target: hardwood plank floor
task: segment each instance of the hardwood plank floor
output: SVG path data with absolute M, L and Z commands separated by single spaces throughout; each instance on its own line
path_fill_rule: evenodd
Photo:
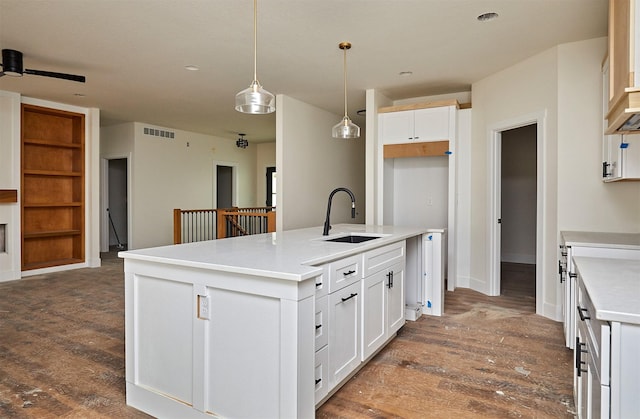
M 491 298 L 469 290 L 460 289 L 446 294 L 445 314 L 441 317 L 422 316 L 417 322 L 408 322 L 395 339 L 349 382 L 316 412 L 318 418 L 499 418 L 506 417 L 553 418 L 572 417 L 572 353 L 563 346 L 562 325 L 534 314 L 535 299 L 517 294 Z M 0 418 L 148 418 L 145 414 L 125 405 L 124 386 L 124 299 L 122 261 L 111 256 L 103 258 L 103 267 L 48 274 L 0 284 Z

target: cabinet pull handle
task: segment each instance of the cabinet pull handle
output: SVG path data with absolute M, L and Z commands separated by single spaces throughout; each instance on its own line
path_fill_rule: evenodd
M 393 275 L 394 277 L 393 271 L 389 271 L 391 272 L 387 273 L 387 277 L 389 280 L 389 281 L 387 285 L 390 290 L 393 286 Z
M 564 281 L 563 269 L 562 262 L 560 259 L 558 262 L 558 271 L 560 278 L 560 283 L 563 283 Z
M 353 270 L 348 270 L 350 271 L 344 272 L 343 273 L 344 276 L 348 276 L 353 274 L 357 271 Z
M 575 365 L 577 376 L 580 377 L 582 372 L 587 372 L 587 370 L 581 367 L 587 363 L 582 360 L 582 353 L 587 353 L 588 351 L 582 348 L 587 345 L 581 342 L 579 337 L 576 337 Z
M 583 321 L 591 319 L 590 316 L 583 314 L 586 313 L 588 314 L 588 309 L 577 306 L 578 313 L 581 320 Z
M 352 293 L 352 294 L 349 295 L 351 296 L 344 298 L 346 297 L 344 297 L 340 299 L 344 302 L 351 299 L 359 294 L 355 293 Z
M 318 283 L 315 284 L 316 288 L 318 288 L 322 286 L 322 282 Z
M 320 377 L 319 379 L 315 379 L 315 383 L 316 385 L 320 383 L 322 380 Z
M 315 325 L 315 329 L 317 330 L 322 327 L 322 324 L 318 325 Z

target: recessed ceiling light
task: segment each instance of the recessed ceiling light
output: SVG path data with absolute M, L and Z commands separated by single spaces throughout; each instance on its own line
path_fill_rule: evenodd
M 497 13 L 493 12 L 487 12 L 477 16 L 477 20 L 481 22 L 489 21 L 492 20 L 497 19 L 499 15 Z
M 399 72 L 399 75 L 404 77 L 409 76 L 410 76 L 414 73 L 411 71 L 403 71 Z
M 195 65 L 187 65 L 184 67 L 186 70 L 193 71 L 198 71 L 199 69 L 199 67 Z

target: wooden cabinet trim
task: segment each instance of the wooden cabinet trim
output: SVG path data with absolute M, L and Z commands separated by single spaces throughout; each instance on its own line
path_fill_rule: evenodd
M 442 156 L 447 154 L 445 153 L 449 150 L 449 140 L 443 140 L 442 141 L 393 144 L 388 144 L 383 146 L 383 157 L 388 158 L 424 157 Z
M 382 107 L 378 109 L 378 113 L 385 113 L 402 111 L 406 111 L 429 108 L 450 106 L 454 106 L 459 109 L 460 105 L 458 101 L 454 99 L 450 100 L 446 100 L 420 103 L 404 105 L 398 105 L 394 106 Z M 470 105 L 464 105 L 470 108 Z
M 0 203 L 17 203 L 18 199 L 17 190 L 11 189 L 0 189 Z

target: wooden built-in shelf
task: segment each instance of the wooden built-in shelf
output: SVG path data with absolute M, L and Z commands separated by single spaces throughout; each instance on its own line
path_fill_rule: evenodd
M 23 143 L 27 144 L 45 146 L 56 147 L 76 149 L 81 149 L 83 146 L 83 144 L 58 141 L 54 140 L 32 139 L 25 139 Z
M 384 145 L 383 152 L 383 158 L 427 157 L 442 156 L 446 155 L 449 150 L 449 140 L 444 140 L 442 141 L 406 143 L 400 144 L 390 144 Z
M 58 231 L 35 232 L 31 233 L 23 233 L 23 239 L 45 238 L 49 237 L 68 236 L 76 236 L 82 233 L 80 230 L 62 230 Z
M 22 109 L 21 157 L 22 270 L 29 270 L 85 262 L 85 196 L 84 192 L 85 178 L 84 146 L 85 142 L 85 115 L 71 112 L 23 104 Z
M 23 173 L 24 175 L 39 176 L 55 176 L 72 177 L 76 177 L 83 176 L 82 172 L 67 171 L 47 170 L 24 170 Z
M 72 258 L 66 258 L 62 259 L 49 260 L 45 262 L 33 263 L 24 264 L 22 268 L 24 270 L 29 270 L 45 268 L 53 266 L 57 266 L 73 264 L 80 263 L 84 262 L 84 259 Z
M 17 203 L 18 201 L 18 197 L 17 190 L 13 189 L 0 189 L 0 203 Z

